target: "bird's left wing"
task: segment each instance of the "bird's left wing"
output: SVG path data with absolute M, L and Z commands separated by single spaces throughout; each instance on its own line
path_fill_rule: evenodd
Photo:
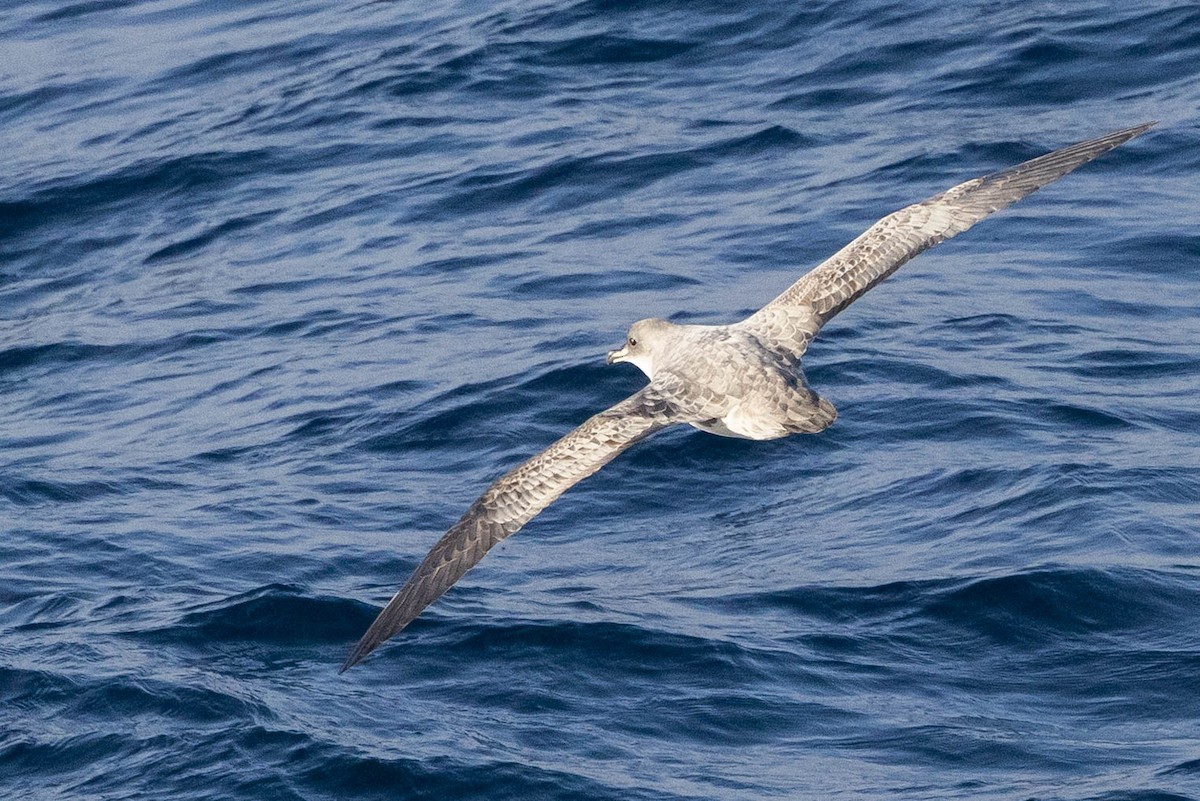
M 884 217 L 749 318 L 739 324 L 775 350 L 797 361 L 822 325 L 917 254 L 971 227 L 976 223 L 1149 129 L 1153 122 L 1117 131 L 1048 153 L 1008 169 L 962 183 L 946 191 Z
M 592 474 L 637 441 L 675 422 L 675 408 L 667 391 L 653 383 L 627 399 L 594 416 L 537 455 L 495 481 L 437 543 L 364 634 L 342 666 L 342 672 L 359 662 L 384 641 L 398 633 L 481 559 L 492 546 L 517 531 L 572 486 Z

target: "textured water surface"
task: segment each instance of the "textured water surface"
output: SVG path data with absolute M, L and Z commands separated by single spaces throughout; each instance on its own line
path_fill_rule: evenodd
M 1104 799 L 1200 799 L 1200 98 L 1200 8 L 1184 3 L 897 3 L 487 2 L 16 2 L 0 11 L 0 796 L 39 799 Z M 602 363 L 637 317 L 726 323 L 756 308 L 887 211 L 1058 146 L 1154 118 L 1159 127 L 912 263 L 828 325 L 805 359 L 809 380 L 841 413 L 826 433 L 757 444 L 673 429 L 629 451 L 505 543 L 393 643 L 343 677 L 335 668 L 404 576 L 490 480 L 645 381 L 633 368 Z

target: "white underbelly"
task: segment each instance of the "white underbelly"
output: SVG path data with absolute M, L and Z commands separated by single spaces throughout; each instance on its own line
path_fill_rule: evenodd
M 790 432 L 776 420 L 744 413 L 740 406 L 734 406 L 723 418 L 703 423 L 691 422 L 692 426 L 704 431 L 722 436 L 755 440 L 767 440 L 787 436 Z

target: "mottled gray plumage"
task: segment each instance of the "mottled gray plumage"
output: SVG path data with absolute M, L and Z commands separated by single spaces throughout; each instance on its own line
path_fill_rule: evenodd
M 835 407 L 809 389 L 799 369 L 800 359 L 823 324 L 918 253 L 969 228 L 977 222 L 1150 128 L 1152 122 L 1070 146 L 997 173 L 967 181 L 929 199 L 889 214 L 746 320 L 725 326 L 678 325 L 655 318 L 634 323 L 623 347 L 609 354 L 608 362 L 630 361 L 645 372 L 651 383 L 628 399 L 596 415 L 528 461 L 496 480 L 434 547 L 369 628 L 342 666 L 343 672 L 402 629 L 448 589 L 496 543 L 514 533 L 573 485 L 590 475 L 634 443 L 665 426 L 682 423 L 722 435 L 761 440 L 821 431 L 835 420 Z

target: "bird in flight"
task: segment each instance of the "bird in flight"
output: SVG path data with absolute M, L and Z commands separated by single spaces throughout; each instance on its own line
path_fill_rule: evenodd
M 823 325 L 917 254 L 955 235 L 1089 161 L 1148 130 L 1153 121 L 1066 147 L 998 172 L 976 178 L 886 216 L 745 320 L 727 325 L 679 325 L 658 318 L 634 322 L 622 346 L 608 354 L 607 363 L 631 362 L 646 374 L 650 382 L 632 396 L 594 416 L 532 458 L 496 480 L 436 544 L 370 626 L 341 667 L 343 673 L 405 627 L 479 561 L 498 542 L 515 533 L 568 489 L 592 474 L 636 442 L 670 425 L 685 424 L 720 435 L 760 440 L 821 431 L 835 421 L 836 409 L 808 386 L 800 370 L 801 357 Z

